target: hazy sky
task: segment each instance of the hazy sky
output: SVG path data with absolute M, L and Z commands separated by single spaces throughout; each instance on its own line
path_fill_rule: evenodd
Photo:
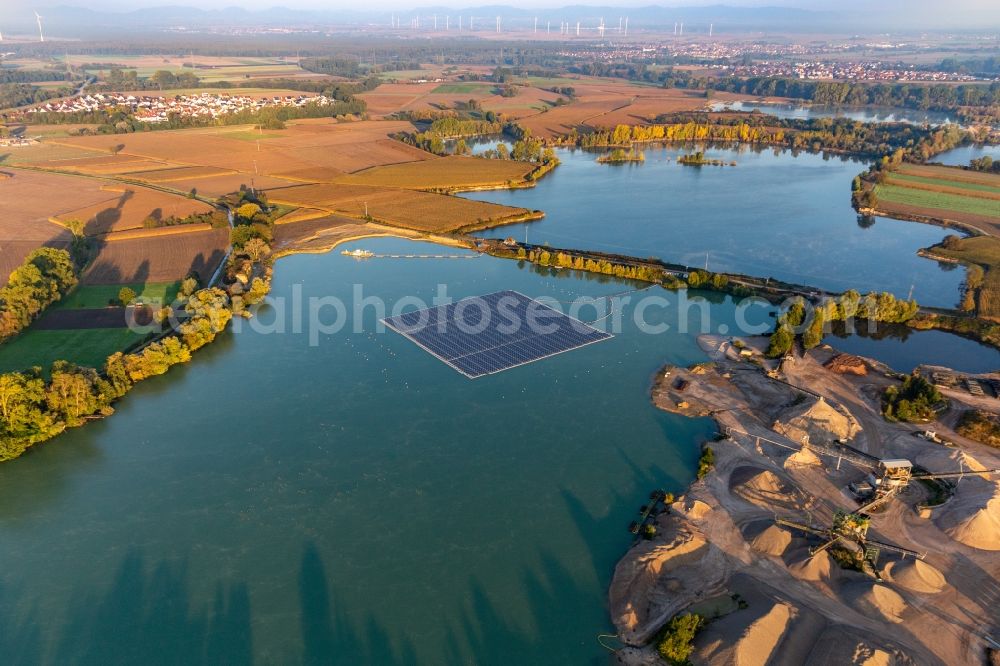
M 131 8 L 170 5 L 220 8 L 232 6 L 251 8 L 264 8 L 276 6 L 307 9 L 359 9 L 376 10 L 382 8 L 388 11 L 403 8 L 408 9 L 425 6 L 465 7 L 496 4 L 520 7 L 558 7 L 568 5 L 589 5 L 638 7 L 652 5 L 684 7 L 712 5 L 749 6 L 782 6 L 837 11 L 894 10 L 931 16 L 958 12 L 979 14 L 985 19 L 1000 21 L 1000 1 L 995 0 L 684 0 L 673 2 L 651 2 L 643 0 L 518 0 L 511 2 L 488 0 L 477 2 L 450 0 L 373 0 L 363 3 L 352 0 L 1 0 L 0 15 L 9 15 L 38 8 L 64 5 L 88 7 L 97 10 L 126 10 Z
M 237 7 L 253 10 L 280 7 L 296 9 L 338 11 L 412 11 L 419 8 L 436 7 L 455 8 L 456 12 L 464 8 L 491 5 L 504 5 L 527 9 L 583 5 L 642 7 L 653 5 L 672 7 L 689 7 L 719 5 L 746 7 L 788 7 L 835 12 L 838 18 L 862 26 L 868 20 L 884 29 L 894 26 L 926 29 L 956 27 L 1000 30 L 1000 0 L 676 0 L 669 2 L 641 0 L 372 0 L 360 3 L 356 0 L 0 0 L 0 30 L 22 25 L 33 20 L 32 10 L 38 10 L 49 19 L 59 15 L 52 7 L 63 6 L 84 7 L 100 11 L 124 11 L 153 6 L 196 7 L 206 9 Z

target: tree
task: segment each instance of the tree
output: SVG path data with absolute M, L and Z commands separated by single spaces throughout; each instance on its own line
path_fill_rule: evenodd
M 822 342 L 824 330 L 824 316 L 822 310 L 816 309 L 813 313 L 812 318 L 806 330 L 803 334 L 802 342 L 805 349 L 811 349 L 817 346 Z
M 686 613 L 671 619 L 663 631 L 657 647 L 661 657 L 674 666 L 681 666 L 687 663 L 690 656 L 694 649 L 692 643 L 698 631 L 704 624 L 704 618 L 698 614 Z
M 71 232 L 75 238 L 80 238 L 84 237 L 85 223 L 78 218 L 72 218 L 65 220 L 64 224 Z
M 260 238 L 251 238 L 244 243 L 242 250 L 252 261 L 256 263 L 267 257 L 270 253 L 270 248 L 266 242 Z
M 126 286 L 119 289 L 118 299 L 121 304 L 126 306 L 132 303 L 136 299 L 137 293 L 131 288 Z
M 248 203 L 243 204 L 237 208 L 236 215 L 243 220 L 252 221 L 257 214 L 261 212 L 260 206 L 254 203 Z
M 770 358 L 778 358 L 785 355 L 791 350 L 794 343 L 794 335 L 787 325 L 782 324 L 778 326 L 775 332 L 772 334 L 766 354 Z

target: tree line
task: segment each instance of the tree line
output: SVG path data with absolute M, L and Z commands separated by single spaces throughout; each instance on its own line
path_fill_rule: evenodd
M 73 259 L 68 251 L 56 248 L 42 247 L 31 252 L 20 266 L 11 273 L 8 283 L 0 289 L 0 342 L 5 341 L 21 332 L 50 305 L 59 300 L 78 283 Z
M 779 316 L 766 353 L 770 358 L 778 358 L 790 352 L 795 344 L 796 337 L 800 334 L 803 347 L 809 349 L 819 346 L 830 322 L 838 321 L 865 320 L 889 323 L 906 323 L 917 315 L 919 307 L 916 301 L 899 299 L 889 292 L 873 293 L 863 296 L 855 290 L 848 290 L 839 296 L 826 298 L 814 305 L 809 312 L 805 298 L 796 297 Z
M 924 160 L 933 155 L 961 144 L 968 139 L 968 134 L 953 124 L 933 129 L 899 123 L 866 123 L 844 118 L 784 119 L 753 113 L 722 117 L 706 114 L 679 113 L 659 115 L 656 123 L 648 125 L 623 125 L 581 133 L 574 128 L 557 142 L 582 147 L 627 147 L 636 143 L 688 141 L 713 141 L 785 146 L 792 149 L 839 152 L 870 155 L 885 155 L 901 148 L 918 160 Z

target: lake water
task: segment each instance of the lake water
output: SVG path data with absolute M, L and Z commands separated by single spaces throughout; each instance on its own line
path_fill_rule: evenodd
M 676 310 L 649 309 L 647 320 L 674 325 L 665 335 L 645 335 L 629 324 L 612 340 L 471 382 L 395 333 L 375 334 L 376 311 L 365 311 L 363 332 L 324 335 L 311 347 L 306 334 L 265 334 L 248 328 L 225 334 L 187 365 L 143 383 L 121 403 L 115 416 L 68 433 L 0 467 L 0 651 L 6 663 L 220 663 L 227 654 L 229 663 L 606 663 L 595 636 L 607 630 L 606 590 L 614 564 L 630 543 L 627 525 L 652 488 L 678 489 L 688 482 L 711 422 L 674 417 L 653 408 L 648 393 L 652 373 L 664 362 L 688 364 L 703 358 L 692 336 L 677 332 Z M 336 254 L 287 257 L 276 264 L 273 295 L 288 298 L 300 284 L 304 298 L 334 295 L 349 302 L 354 282 L 391 303 L 405 295 L 431 299 L 440 281 L 455 298 L 506 289 L 564 300 L 628 290 L 629 284 L 567 275 L 547 276 L 509 260 L 353 260 Z M 388 252 L 427 247 L 396 239 L 369 239 L 353 246 Z M 712 326 L 735 326 L 729 301 L 715 298 Z
M 709 105 L 712 111 L 732 111 L 749 112 L 756 111 L 781 118 L 800 119 L 823 118 L 846 118 L 863 122 L 901 122 L 920 125 L 927 124 L 938 125 L 958 122 L 947 113 L 892 107 L 879 108 L 875 107 L 860 107 L 771 103 L 761 103 L 749 101 L 741 102 L 720 102 Z
M 951 307 L 957 303 L 964 271 L 916 256 L 917 249 L 938 243 L 946 233 L 939 227 L 877 217 L 871 226 L 862 225 L 849 203 L 851 179 L 866 166 L 852 159 L 783 151 L 720 147 L 705 148 L 708 157 L 737 162 L 737 167 L 684 167 L 675 160 L 693 146 L 647 147 L 643 164 L 609 165 L 595 163 L 595 152 L 559 150 L 561 165 L 532 189 L 469 193 L 467 197 L 546 211 L 545 220 L 497 228 L 483 233 L 492 237 L 511 236 L 534 243 L 567 248 L 592 249 L 660 259 L 709 269 L 772 277 L 829 290 L 886 290 L 905 298 L 910 292 L 922 304 Z
M 971 160 L 989 156 L 995 160 L 1000 160 L 1000 145 L 971 144 L 950 150 L 935 156 L 932 161 L 948 165 L 967 166 Z
M 625 528 L 652 488 L 680 489 L 691 480 L 700 443 L 714 431 L 710 421 L 678 418 L 654 409 L 648 395 L 652 374 L 664 363 L 689 364 L 703 359 L 694 334 L 737 330 L 737 311 L 730 299 L 709 293 L 680 308 L 681 295 L 656 289 L 641 295 L 668 299 L 645 311 L 646 322 L 670 327 L 653 336 L 633 324 L 634 304 L 624 307 L 623 327 L 612 340 L 470 382 L 402 337 L 377 331 L 378 312 L 370 306 L 355 318 L 362 326 L 319 335 L 315 346 L 289 322 L 283 335 L 258 329 L 282 318 L 275 308 L 225 334 L 186 365 L 142 384 L 121 402 L 114 417 L 72 431 L 0 467 L 0 653 L 5 663 L 606 664 L 607 655 L 595 638 L 609 629 L 605 595 L 614 565 L 631 541 Z M 953 300 L 960 277 L 912 254 L 941 236 L 940 229 L 884 220 L 862 229 L 845 210 L 849 180 L 859 164 L 805 155 L 721 151 L 741 163 L 737 168 L 690 170 L 664 160 L 678 151 L 650 150 L 645 166 L 618 168 L 596 165 L 590 153 L 563 153 L 564 165 L 532 191 L 484 193 L 486 198 L 546 209 L 549 219 L 528 228 L 533 242 L 596 247 L 697 263 L 710 247 L 709 267 L 825 278 L 833 289 L 840 273 L 860 272 L 850 286 L 904 289 L 912 278 L 922 296 Z M 280 299 L 336 297 L 350 305 L 356 284 L 391 304 L 411 295 L 429 302 L 442 284 L 454 298 L 506 289 L 563 300 L 633 289 L 628 283 L 498 260 L 353 260 L 337 253 L 287 257 L 277 263 L 272 295 Z M 935 355 L 996 368 L 995 360 L 957 337 L 916 332 L 901 350 L 922 339 Z M 397 239 L 369 239 L 348 245 L 383 252 L 412 252 L 425 246 Z M 875 351 L 904 363 L 910 357 L 880 340 Z M 750 323 L 770 322 L 765 310 L 750 312 Z

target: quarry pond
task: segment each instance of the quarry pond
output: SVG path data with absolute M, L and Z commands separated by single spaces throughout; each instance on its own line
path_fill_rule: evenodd
M 662 302 L 642 314 L 660 333 L 641 331 L 628 307 L 611 340 L 471 381 L 394 332 L 379 330 L 377 308 L 346 309 L 348 326 L 313 338 L 295 328 L 292 309 L 275 306 L 224 334 L 189 363 L 139 385 L 118 406 L 114 417 L 75 429 L 0 468 L 0 623 L 0 650 L 17 662 L 102 663 L 108 644 L 139 662 L 160 663 L 167 644 L 184 663 L 301 661 L 305 663 L 499 663 L 549 663 L 602 664 L 608 657 L 596 638 L 609 630 L 606 595 L 613 567 L 632 541 L 626 527 L 654 488 L 679 491 L 692 480 L 700 443 L 713 436 L 714 424 L 659 412 L 649 399 L 652 376 L 665 364 L 684 366 L 704 360 L 696 334 L 737 332 L 744 315 L 757 325 L 771 322 L 766 307 L 742 314 L 731 298 L 709 293 L 682 294 L 655 289 Z M 533 189 L 465 195 L 547 211 L 545 221 L 490 231 L 562 247 L 605 250 L 792 280 L 827 289 L 884 289 L 946 307 L 956 301 L 962 274 L 916 256 L 915 250 L 941 240 L 940 228 L 884 219 L 860 226 L 848 203 L 849 178 L 864 166 L 856 161 L 761 151 L 710 149 L 739 166 L 731 170 L 677 166 L 681 150 L 656 148 L 641 167 L 596 165 L 592 153 L 561 151 L 562 166 Z M 414 296 L 429 303 L 443 285 L 453 299 L 509 289 L 558 302 L 636 290 L 639 284 L 499 259 L 354 260 L 338 250 L 361 248 L 378 253 L 419 253 L 426 244 L 382 237 L 352 242 L 329 254 L 286 256 L 275 265 L 272 299 L 334 298 L 356 304 L 358 291 L 392 304 Z M 907 340 L 830 337 L 827 342 L 903 365 L 918 356 L 930 363 L 955 360 L 978 372 L 1000 366 L 1000 356 L 967 340 L 934 332 L 912 332 Z M 682 323 L 689 312 L 707 313 L 708 322 Z M 583 308 L 581 319 L 597 319 L 600 313 Z

